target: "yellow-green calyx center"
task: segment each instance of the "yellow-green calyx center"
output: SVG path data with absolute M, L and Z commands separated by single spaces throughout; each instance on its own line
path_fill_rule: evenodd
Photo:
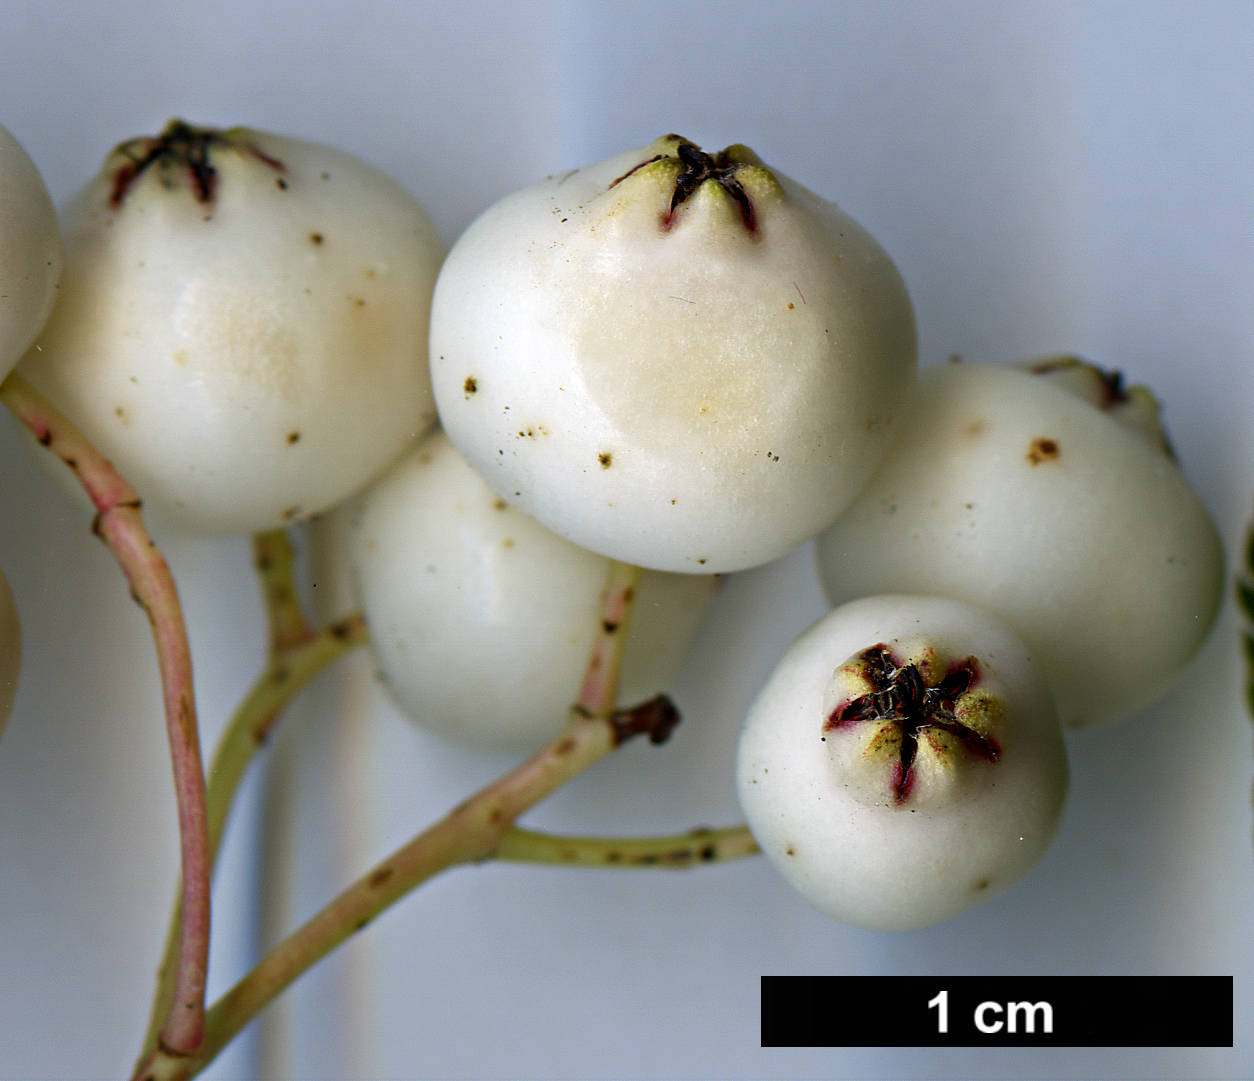
M 757 227 L 755 211 L 750 198 L 735 174 L 743 168 L 757 164 L 753 154 L 740 146 L 729 147 L 711 156 L 689 140 L 671 134 L 658 142 L 673 144 L 673 153 L 659 153 L 637 165 L 610 185 L 611 188 L 646 166 L 668 158 L 677 158 L 681 166 L 675 177 L 673 191 L 669 206 L 668 217 L 706 182 L 713 182 L 719 185 L 738 207 L 743 223 L 748 231 L 755 232 Z M 741 160 L 747 154 L 753 161 Z

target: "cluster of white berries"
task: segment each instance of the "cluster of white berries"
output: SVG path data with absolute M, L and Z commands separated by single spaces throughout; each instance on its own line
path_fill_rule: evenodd
M 243 129 L 204 130 L 176 121 L 158 136 L 123 143 L 64 214 L 65 273 L 47 326 L 60 266 L 59 233 L 38 174 L 12 138 L 0 138 L 0 216 L 8 246 L 0 273 L 0 374 L 15 363 L 167 517 L 199 531 L 249 533 L 278 527 L 349 501 L 351 554 L 381 676 L 401 709 L 445 735 L 479 745 L 532 746 L 552 735 L 576 692 L 610 559 L 643 566 L 626 663 L 627 694 L 651 694 L 679 663 L 718 575 L 760 565 L 817 536 L 821 576 L 835 608 L 789 650 L 749 712 L 737 767 L 742 806 L 760 846 L 804 896 L 837 918 L 874 928 L 907 928 L 939 921 L 1009 886 L 1037 860 L 1056 831 L 1068 779 L 1061 727 L 1094 724 L 1137 710 L 1162 691 L 1199 647 L 1217 611 L 1224 566 L 1214 526 L 1176 467 L 1148 393 L 1068 357 L 1021 369 L 956 363 L 917 374 L 915 319 L 902 278 L 875 240 L 837 209 L 736 145 L 712 155 L 676 135 L 518 191 L 481 215 L 445 258 L 427 217 L 406 193 L 369 166 L 324 147 Z M 0 587 L 0 711 L 18 652 L 8 590 Z

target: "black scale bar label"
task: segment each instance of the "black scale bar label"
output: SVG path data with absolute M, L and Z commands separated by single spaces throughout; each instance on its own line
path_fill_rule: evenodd
M 763 977 L 761 981 L 761 1045 L 767 1047 L 908 1046 L 1056 1046 L 1229 1047 L 1233 1045 L 1233 977 Z

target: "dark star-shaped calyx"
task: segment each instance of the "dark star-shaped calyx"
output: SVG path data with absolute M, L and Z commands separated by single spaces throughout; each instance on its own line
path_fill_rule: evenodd
M 176 118 L 169 123 L 158 136 L 131 139 L 119 145 L 112 154 L 121 161 L 113 168 L 109 205 L 115 209 L 123 205 L 135 181 L 146 171 L 155 166 L 163 170 L 173 170 L 184 177 L 195 199 L 202 204 L 209 205 L 214 201 L 218 176 L 211 159 L 213 150 L 218 147 L 228 147 L 245 151 L 281 174 L 284 170 L 284 164 L 260 150 L 239 135 L 240 129 L 224 132 L 210 128 L 196 127 Z
M 947 733 L 972 757 L 991 763 L 998 761 L 1000 750 L 995 741 L 961 722 L 955 714 L 955 703 L 979 677 L 979 663 L 974 656 L 949 669 L 936 685 L 928 685 L 918 664 L 900 664 L 884 644 L 878 644 L 863 651 L 853 661 L 872 689 L 836 708 L 824 723 L 824 732 L 846 730 L 865 724 L 889 722 L 900 735 L 899 756 L 892 773 L 891 793 L 895 803 L 902 806 L 909 799 L 915 780 L 915 768 L 920 738 L 926 738 L 929 732 Z

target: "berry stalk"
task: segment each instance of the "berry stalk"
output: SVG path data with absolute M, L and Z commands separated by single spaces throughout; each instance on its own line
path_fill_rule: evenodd
M 149 617 L 160 671 L 178 814 L 182 877 L 180 930 L 172 996 L 159 1031 L 160 1044 L 174 1054 L 189 1055 L 200 1046 L 204 1029 L 204 996 L 207 973 L 210 924 L 210 886 L 211 864 L 206 794 L 193 689 L 190 647 L 174 580 L 166 563 L 143 525 L 139 495 L 73 426 L 15 371 L 0 384 L 0 398 L 41 444 L 55 454 L 76 474 L 98 511 L 92 529 L 108 545 L 122 569 L 134 597 Z
M 758 854 L 761 850 L 745 825 L 718 829 L 700 828 L 681 834 L 656 837 L 583 837 L 554 835 L 513 827 L 506 831 L 495 854 L 495 858 L 508 861 L 608 869 L 653 867 L 667 870 L 687 869 L 703 864 L 727 861 Z
M 316 630 L 309 625 L 297 596 L 290 542 L 281 530 L 255 536 L 254 553 L 270 628 L 270 655 L 268 664 L 240 704 L 219 741 L 208 772 L 207 811 L 211 873 L 220 849 L 222 836 L 238 787 L 250 763 L 268 738 L 284 709 L 312 678 L 366 639 L 364 620 L 357 613 Z M 140 1058 L 148 1056 L 156 1046 L 159 1029 L 174 994 L 182 911 L 181 898 L 176 895 L 154 997 L 151 1018 Z

